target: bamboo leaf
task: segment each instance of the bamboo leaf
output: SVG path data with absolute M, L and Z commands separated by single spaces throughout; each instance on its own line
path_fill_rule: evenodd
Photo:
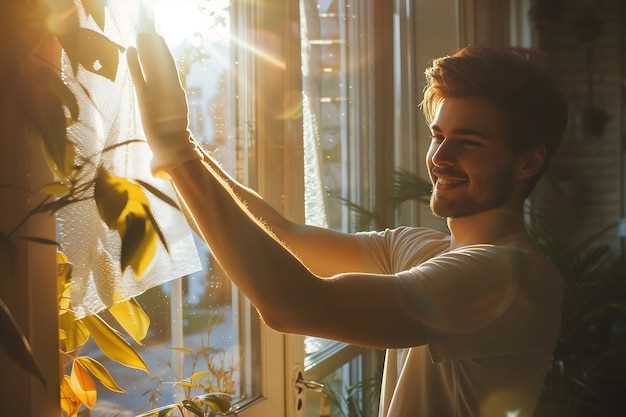
M 82 0 L 82 4 L 84 8 L 87 15 L 92 17 L 100 29 L 104 31 L 105 23 L 105 12 L 106 0 Z
M 0 299 L 0 346 L 10 358 L 14 360 L 20 367 L 35 377 L 46 387 L 46 381 L 35 359 L 28 341 L 24 335 L 4 301 Z
M 94 359 L 90 357 L 84 356 L 80 356 L 74 360 L 78 362 L 92 374 L 100 383 L 113 392 L 123 393 L 126 391 L 122 388 L 121 388 L 105 367 L 101 363 Z
M 176 209 L 180 211 L 180 208 L 176 202 L 171 198 L 163 192 L 154 186 L 146 182 L 139 179 L 134 180 L 155 196 L 164 202 Z
M 105 322 L 97 315 L 93 315 L 85 317 L 81 320 L 89 331 L 95 342 L 104 354 L 111 359 L 127 367 L 141 370 L 149 374 L 149 372 L 146 364 L 140 355 L 123 339 L 119 333 Z
M 82 366 L 79 361 L 74 360 L 72 364 L 72 369 L 70 379 L 70 385 L 73 391 L 82 404 L 91 409 L 97 400 L 97 393 L 95 384 L 93 380 L 87 372 Z
M 134 298 L 114 304 L 109 309 L 110 312 L 120 325 L 137 343 L 141 344 L 141 342 L 145 337 L 149 328 L 150 323 L 150 319 L 141 306 Z
M 86 70 L 104 77 L 114 82 L 116 77 L 119 63 L 119 54 L 125 49 L 105 36 L 92 30 L 84 28 L 79 28 L 76 32 L 59 38 L 71 62 L 75 65 L 79 64 Z

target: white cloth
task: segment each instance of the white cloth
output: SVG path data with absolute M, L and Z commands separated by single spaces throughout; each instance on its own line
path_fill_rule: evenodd
M 400 301 L 431 336 L 427 345 L 387 351 L 381 396 L 380 417 L 531 417 L 540 393 L 545 373 L 550 365 L 560 326 L 561 306 L 561 280 L 557 269 L 532 246 L 524 235 L 515 235 L 489 245 L 471 245 L 450 250 L 450 236 L 430 229 L 402 227 L 391 231 L 357 233 L 364 248 L 375 260 L 381 273 L 393 274 Z
M 117 232 L 109 230 L 100 218 L 94 200 L 77 203 L 57 212 L 57 237 L 62 249 L 74 266 L 72 276 L 72 307 L 78 318 L 101 311 L 114 303 L 140 294 L 148 289 L 166 282 L 202 270 L 191 231 L 181 213 L 146 192 L 154 215 L 169 245 L 169 255 L 158 242 L 156 254 L 147 272 L 141 279 L 136 279 L 130 267 L 122 274 L 120 264 L 121 241 Z M 99 155 L 104 148 L 130 139 L 144 139 L 134 92 L 124 55 L 120 54 L 117 76 L 114 82 L 80 68 L 77 73 L 73 75 L 67 56 L 63 56 L 63 72 L 66 81 L 78 99 L 80 106 L 80 120 L 68 129 L 69 138 L 77 145 L 77 152 L 84 157 Z M 116 175 L 131 178 L 138 178 L 150 183 L 174 199 L 175 194 L 170 183 L 152 177 L 150 170 L 151 153 L 146 143 L 137 143 L 120 147 L 102 156 L 96 156 L 85 169 L 87 178 L 93 177 L 97 165 L 102 163 Z M 107 10 L 106 36 L 125 47 L 134 44 L 139 15 L 138 3 L 131 3 L 121 0 L 109 0 Z M 100 31 L 93 21 L 82 15 L 81 26 Z M 90 91 L 90 97 L 85 94 L 83 87 Z

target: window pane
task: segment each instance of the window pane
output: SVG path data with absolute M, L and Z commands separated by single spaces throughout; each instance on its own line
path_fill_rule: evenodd
M 105 365 L 117 381 L 127 392 L 119 395 L 102 388 L 96 406 L 92 411 L 92 416 L 130 416 L 210 392 L 224 392 L 232 394 L 236 402 L 243 404 L 258 397 L 261 391 L 260 380 L 259 320 L 256 313 L 230 282 L 211 255 L 205 243 L 196 237 L 196 244 L 203 263 L 203 271 L 152 289 L 136 298 L 151 319 L 149 333 L 138 350 L 151 370 L 150 375 L 121 366 L 109 360 L 93 345 L 86 347 L 85 352 Z M 193 135 L 207 151 L 219 160 L 224 169 L 244 182 L 245 167 L 252 162 L 248 153 L 243 156 L 237 133 L 237 123 L 246 123 L 236 117 L 238 98 L 236 80 L 245 76 L 238 65 L 237 52 L 230 40 L 231 9 L 229 0 L 160 0 L 153 3 L 156 28 L 164 36 L 177 60 L 188 97 L 190 120 L 189 126 Z M 192 387 L 180 383 L 193 376 Z
M 339 0 L 300 0 L 302 48 L 305 179 L 305 214 L 307 223 L 346 232 L 369 229 L 372 218 L 366 215 L 366 211 L 371 211 L 373 197 L 370 186 L 373 182 L 373 167 L 370 110 L 372 104 L 369 87 L 371 80 L 368 62 L 369 30 L 367 9 L 370 2 L 350 2 Z M 305 336 L 305 369 L 310 369 L 330 358 L 338 358 L 337 353 L 346 345 L 333 341 Z M 336 369 L 323 379 L 342 396 L 348 387 L 361 379 L 361 356 L 346 363 L 339 361 Z M 320 415 L 320 395 L 307 391 L 307 416 Z M 340 409 L 334 407 L 333 416 L 347 411 L 345 403 Z M 348 201 L 363 209 L 348 211 Z

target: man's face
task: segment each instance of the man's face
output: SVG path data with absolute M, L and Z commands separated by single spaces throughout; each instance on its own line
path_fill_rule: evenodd
M 432 136 L 426 162 L 433 187 L 430 205 L 434 214 L 441 217 L 460 217 L 467 216 L 501 206 L 510 200 L 516 185 L 514 179 L 513 170 L 514 156 L 508 138 L 508 132 L 505 117 L 487 100 L 476 98 L 447 98 L 440 106 L 430 127 Z

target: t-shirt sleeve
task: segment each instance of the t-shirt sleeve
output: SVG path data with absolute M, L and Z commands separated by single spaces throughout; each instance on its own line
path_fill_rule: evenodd
M 382 231 L 359 232 L 354 234 L 361 248 L 364 258 L 368 259 L 376 273 L 391 274 L 402 270 L 404 265 L 414 264 L 421 259 L 426 259 L 441 251 L 449 242 L 447 235 L 432 229 L 427 228 L 403 226 Z
M 511 346 L 511 340 L 518 340 L 514 335 L 516 325 L 524 326 L 528 318 L 523 311 L 512 307 L 521 300 L 525 298 L 519 278 L 528 273 L 529 258 L 524 251 L 514 247 L 487 245 L 473 245 L 439 255 L 413 268 L 396 274 L 399 296 L 410 315 L 433 334 L 429 345 L 432 359 L 436 362 L 449 359 L 474 358 L 512 353 L 525 347 L 521 345 Z

